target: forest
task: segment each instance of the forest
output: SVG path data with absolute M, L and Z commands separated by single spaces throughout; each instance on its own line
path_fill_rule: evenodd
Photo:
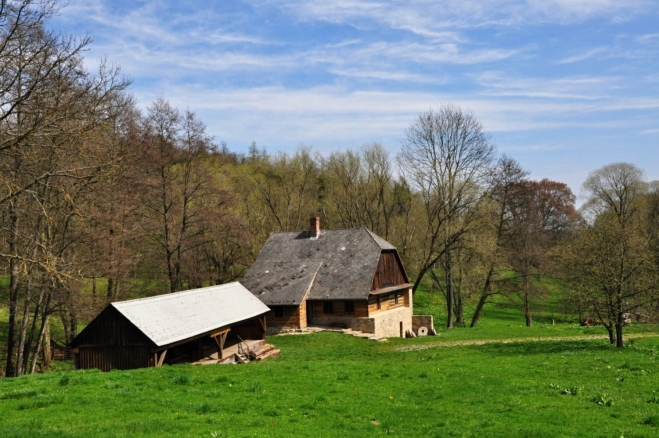
M 71 36 L 51 31 L 47 24 L 59 7 L 54 1 L 1 1 L 0 10 L 0 295 L 7 309 L 6 350 L 0 353 L 0 372 L 9 378 L 32 373 L 47 365 L 53 325 L 61 328 L 63 344 L 72 341 L 81 327 L 111 301 L 160 294 L 239 280 L 272 232 L 305 230 L 311 216 L 319 216 L 324 229 L 366 227 L 396 246 L 416 290 L 421 287 L 445 296 L 448 327 L 477 326 L 482 310 L 495 295 L 520 306 L 527 326 L 533 325 L 534 305 L 556 299 L 583 323 L 603 324 L 612 344 L 622 348 L 624 325 L 656 321 L 659 265 L 659 182 L 645 181 L 643 170 L 630 163 L 614 163 L 592 171 L 583 184 L 584 203 L 577 209 L 575 195 L 566 184 L 548 179 L 536 180 L 512 157 L 500 154 L 482 124 L 470 109 L 447 103 L 419 113 L 402 135 L 402 145 L 367 144 L 357 149 L 336 147 L 338 151 L 326 155 L 302 145 L 292 154 L 267 151 L 253 142 L 245 155 L 231 150 L 227 144 L 208 135 L 205 124 L 192 111 L 175 108 L 162 96 L 142 110 L 130 93 L 130 78 L 109 60 L 101 60 L 93 72 L 85 67 L 84 53 L 92 38 Z M 546 280 L 561 283 L 561 297 L 547 295 Z

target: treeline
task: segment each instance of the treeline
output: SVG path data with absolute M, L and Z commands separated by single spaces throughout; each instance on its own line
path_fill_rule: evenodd
M 130 82 L 117 67 L 103 61 L 94 73 L 85 68 L 82 53 L 91 40 L 74 38 L 48 31 L 47 22 L 58 11 L 55 1 L 20 0 L 0 3 L 0 253 L 9 313 L 5 372 L 8 377 L 34 372 L 38 366 L 48 366 L 51 320 L 61 323 L 66 344 L 77 335 L 78 325 L 89 320 L 106 302 L 228 282 L 243 276 L 271 232 L 307 230 L 310 215 L 320 216 L 323 228 L 367 227 L 397 246 L 416 290 L 423 284 L 447 297 L 448 327 L 458 324 L 476 325 L 489 296 L 501 293 L 520 305 L 530 327 L 533 319 L 533 304 L 544 298 L 541 282 L 549 275 L 563 278 L 570 291 L 569 303 L 582 318 L 598 318 L 609 330 L 612 342 L 622 346 L 622 326 L 630 316 L 647 321 L 654 317 L 656 275 L 659 264 L 659 197 L 656 184 L 646 184 L 639 169 L 627 164 L 611 165 L 592 173 L 584 185 L 589 197 L 583 215 L 575 210 L 575 197 L 564 183 L 547 180 L 535 181 L 512 157 L 500 156 L 472 113 L 450 104 L 419 114 L 407 131 L 400 153 L 394 157 L 378 143 L 324 156 L 302 146 L 293 155 L 268 153 L 253 143 L 246 155 L 231 152 L 223 142 L 218 145 L 192 111 L 181 112 L 160 98 L 141 113 L 126 90 Z M 466 315 L 465 302 L 478 302 L 473 314 Z

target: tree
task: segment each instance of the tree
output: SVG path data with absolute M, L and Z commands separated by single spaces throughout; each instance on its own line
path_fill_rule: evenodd
M 191 252 L 207 243 L 211 220 L 209 210 L 223 201 L 223 196 L 214 190 L 212 178 L 203 162 L 211 147 L 212 139 L 205 134 L 205 126 L 192 112 L 187 111 L 182 115 L 164 99 L 160 98 L 149 107 L 144 123 L 141 144 L 140 168 L 143 174 L 138 174 L 136 184 L 140 187 L 142 224 L 145 233 L 154 245 L 156 265 L 164 268 L 167 276 L 169 293 L 184 289 L 184 278 L 191 274 L 184 272 L 187 257 Z
M 482 125 L 470 111 L 466 111 L 455 105 L 447 104 L 418 115 L 416 120 L 408 129 L 398 158 L 401 167 L 407 179 L 419 193 L 423 204 L 426 227 L 421 239 L 425 242 L 419 262 L 419 266 L 413 291 L 417 289 L 426 273 L 443 257 L 447 293 L 447 327 L 453 327 L 453 302 L 454 296 L 453 255 L 461 237 L 468 232 L 474 221 L 475 206 L 483 199 L 485 178 L 496 149 L 482 129 Z
M 21 0 L 0 2 L 0 145 L 0 184 L 5 190 L 0 196 L 0 205 L 8 220 L 1 226 L 7 242 L 0 255 L 9 265 L 9 316 L 6 376 L 18 376 L 26 370 L 37 320 L 42 317 L 42 329 L 47 324 L 48 306 L 44 293 L 62 284 L 73 275 L 72 263 L 64 258 L 63 250 L 69 247 L 75 236 L 68 227 L 81 215 L 76 196 L 118 159 L 92 140 L 93 133 L 111 123 L 126 101 L 122 94 L 128 83 L 121 75 L 119 69 L 102 61 L 97 75 L 84 69 L 81 53 L 90 42 L 89 38 L 76 39 L 47 30 L 46 23 L 58 11 L 54 1 Z M 30 311 L 34 309 L 35 289 L 40 290 L 35 312 L 30 323 Z M 55 226 L 64 231 L 61 235 Z
M 652 249 L 651 229 L 644 220 L 648 217 L 643 213 L 646 185 L 642 178 L 642 171 L 630 163 L 613 163 L 590 173 L 583 185 L 584 192 L 589 197 L 583 209 L 588 220 L 583 231 L 567 246 L 562 255 L 564 267 L 569 273 L 582 302 L 599 318 L 608 331 L 610 342 L 620 348 L 624 347 L 623 330 L 630 313 L 644 306 L 654 299 L 657 277 L 657 266 Z
M 542 277 L 549 270 L 550 254 L 552 248 L 572 229 L 578 218 L 574 207 L 575 197 L 566 184 L 544 179 L 540 181 L 523 180 L 513 185 L 508 212 L 511 224 L 504 236 L 507 264 L 516 274 L 507 278 L 508 288 L 521 300 L 527 326 L 532 326 L 531 298 L 539 292 L 532 280 L 540 281 Z
M 472 317 L 470 327 L 475 327 L 478 323 L 483 309 L 489 297 L 495 293 L 494 282 L 503 280 L 502 271 L 508 268 L 505 258 L 505 244 L 511 232 L 512 224 L 511 205 L 515 197 L 516 189 L 528 174 L 515 160 L 504 155 L 500 158 L 488 174 L 487 181 L 487 202 L 482 206 L 486 216 L 485 225 L 480 230 L 479 242 L 486 247 L 482 252 L 485 274 L 479 300 Z

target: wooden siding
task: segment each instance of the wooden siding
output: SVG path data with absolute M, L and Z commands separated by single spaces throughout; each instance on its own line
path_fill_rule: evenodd
M 258 317 L 257 317 L 231 326 L 227 336 L 227 344 L 233 344 L 229 341 L 238 341 L 238 336 L 244 340 L 252 340 L 265 339 L 265 333 Z
M 346 300 L 354 303 L 354 313 L 345 313 L 345 300 L 327 300 L 332 302 L 333 313 L 329 314 L 324 312 L 324 305 L 325 301 L 313 301 L 314 311 L 314 316 L 327 318 L 328 317 L 368 317 L 368 304 L 366 301 L 352 300 Z
M 388 294 L 373 296 L 369 296 L 368 307 L 368 315 L 371 315 L 380 312 L 396 308 L 404 307 L 408 307 L 410 306 L 408 289 L 403 289 L 398 292 L 392 292 Z M 395 299 L 396 294 L 398 294 L 398 304 L 396 304 Z M 378 297 L 380 301 L 380 305 L 378 307 Z
M 301 302 L 301 303 L 299 307 L 299 327 L 307 327 L 307 312 L 306 299 Z
M 90 346 L 136 346 L 155 347 L 155 344 L 112 306 L 108 306 L 85 328 L 75 340 L 72 347 Z
M 151 350 L 156 345 L 120 313 L 109 305 L 81 332 L 72 346 L 79 348 L 76 357 L 76 365 L 78 369 L 89 369 L 96 368 L 106 372 L 115 369 L 119 370 L 153 366 Z
M 123 370 L 153 366 L 153 356 L 149 347 L 131 346 L 107 346 L 88 346 L 80 347 L 79 352 L 76 356 L 76 364 L 78 369 L 99 369 L 103 371 L 110 371 L 114 369 Z
M 372 291 L 402 284 L 407 283 L 407 280 L 401 263 L 395 251 L 382 251 L 372 283 L 371 290 Z
M 298 306 L 277 306 L 273 305 L 269 306 L 272 310 L 266 314 L 268 327 L 287 328 L 299 328 L 304 314 L 304 323 L 306 327 L 306 302 L 304 302 Z M 283 317 L 275 317 L 274 307 L 283 308 Z

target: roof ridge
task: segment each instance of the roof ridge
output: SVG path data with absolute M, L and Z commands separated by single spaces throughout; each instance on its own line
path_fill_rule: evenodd
M 190 289 L 171 293 L 166 293 L 152 296 L 120 301 L 115 301 L 110 303 L 111 305 L 120 304 L 133 303 L 143 301 L 153 301 L 171 299 L 175 298 L 182 294 L 186 294 L 191 293 L 197 291 L 209 291 L 209 289 L 220 289 L 228 287 L 241 282 L 235 281 L 236 282 L 225 283 L 220 285 L 216 285 L 199 288 Z

